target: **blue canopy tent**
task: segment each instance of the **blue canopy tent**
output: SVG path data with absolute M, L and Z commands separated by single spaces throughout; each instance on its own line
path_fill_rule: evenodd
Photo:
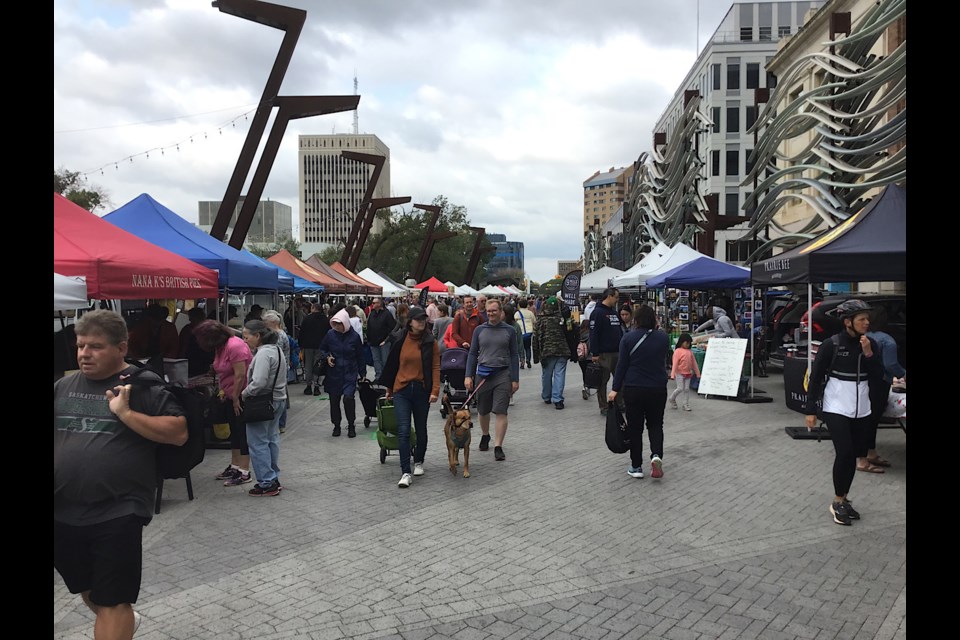
M 749 285 L 751 277 L 751 270 L 708 257 L 701 257 L 656 276 L 649 278 L 646 282 L 646 288 L 661 288 L 665 287 L 702 289 L 709 288 L 734 288 Z
M 147 194 L 142 194 L 103 218 L 103 219 L 141 238 L 208 268 L 218 270 L 218 287 L 235 291 L 249 291 L 253 290 L 278 291 L 279 285 L 277 265 L 263 263 L 213 237 L 164 206 Z

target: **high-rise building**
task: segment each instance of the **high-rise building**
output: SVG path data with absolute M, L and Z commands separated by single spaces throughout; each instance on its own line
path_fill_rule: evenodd
M 596 219 L 599 219 L 599 225 L 603 226 L 620 207 L 626 196 L 631 178 L 634 172 L 634 166 L 616 168 L 612 167 L 606 172 L 597 171 L 589 178 L 583 182 L 584 199 L 583 204 L 583 232 L 587 232 Z
M 809 16 L 824 4 L 823 0 L 776 2 L 737 2 L 732 5 L 655 125 L 654 134 L 663 135 L 668 145 L 679 132 L 675 127 L 683 121 L 688 91 L 696 91 L 703 99 L 698 109 L 714 124 L 708 133 L 697 134 L 697 153 L 705 163 L 700 170 L 698 185 L 701 193 L 710 200 L 716 198 L 717 214 L 744 217 L 744 223 L 728 229 L 716 231 L 712 256 L 733 262 L 743 261 L 756 246 L 756 241 L 736 242 L 745 232 L 750 212 L 742 208 L 747 196 L 753 191 L 753 184 L 740 185 L 749 170 L 748 161 L 754 145 L 754 134 L 747 134 L 763 105 L 756 102 L 756 90 L 775 90 L 777 78 L 766 70 L 766 65 L 776 53 L 782 40 L 797 32 Z
M 374 198 L 390 197 L 390 149 L 374 134 L 330 134 L 326 135 L 299 135 L 299 173 L 300 211 L 299 238 L 304 256 L 308 256 L 332 245 L 342 247 L 348 237 L 374 170 L 373 165 L 345 158 L 340 153 L 348 151 L 381 156 L 386 159 L 373 194 Z M 377 233 L 380 227 L 376 221 L 370 233 Z
M 288 205 L 270 200 L 258 202 L 244 245 L 264 243 L 269 244 L 282 242 L 292 237 L 292 208 Z M 221 205 L 221 201 L 199 201 L 198 206 L 198 227 L 208 232 L 211 230 Z M 224 241 L 227 242 L 232 233 L 245 198 L 241 195 L 231 216 Z
M 581 260 L 557 260 L 557 275 L 564 278 L 569 272 L 583 268 L 581 265 Z
M 524 242 L 507 241 L 505 234 L 488 234 L 484 237 L 493 245 L 496 251 L 494 257 L 486 264 L 486 273 L 488 277 L 495 277 L 498 273 L 508 269 L 524 272 Z

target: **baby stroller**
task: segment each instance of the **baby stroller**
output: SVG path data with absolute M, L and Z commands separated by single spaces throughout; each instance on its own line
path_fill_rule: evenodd
M 375 383 L 364 377 L 359 379 L 357 386 L 359 397 L 364 410 L 364 427 L 369 429 L 372 418 L 377 418 L 377 401 L 386 394 L 386 387 Z
M 380 447 L 380 461 L 383 465 L 390 450 L 399 450 L 398 427 L 394 410 L 393 400 L 380 397 L 376 401 L 377 430 L 376 434 L 378 443 Z M 416 429 L 411 429 L 410 435 L 411 457 L 416 444 Z
M 449 348 L 441 354 L 440 370 L 441 390 L 441 398 L 445 392 L 449 398 L 451 404 L 463 404 L 470 397 L 464 383 L 468 350 L 461 348 Z M 445 408 L 441 403 L 440 413 L 443 418 L 447 417 Z

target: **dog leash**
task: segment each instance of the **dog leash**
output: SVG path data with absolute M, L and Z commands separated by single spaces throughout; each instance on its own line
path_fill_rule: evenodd
M 477 392 L 481 386 L 485 383 L 486 377 L 481 378 L 480 382 L 475 386 L 473 391 L 467 398 L 460 406 L 460 410 L 464 407 L 469 405 L 469 403 L 473 397 Z

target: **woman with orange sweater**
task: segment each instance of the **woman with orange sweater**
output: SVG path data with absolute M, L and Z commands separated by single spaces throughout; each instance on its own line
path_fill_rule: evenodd
M 384 365 L 380 380 L 387 389 L 386 397 L 394 399 L 394 409 L 398 430 L 399 455 L 402 475 L 397 487 L 408 488 L 412 482 L 412 477 L 425 475 L 423 465 L 427 444 L 427 421 L 430 405 L 438 401 L 440 382 L 440 361 L 439 350 L 432 332 L 427 330 L 427 315 L 424 309 L 414 306 L 410 310 L 404 327 L 392 347 Z M 414 452 L 414 467 L 411 475 L 410 460 L 410 444 L 411 416 L 416 433 L 416 448 Z
M 677 397 L 681 394 L 683 395 L 683 410 L 691 411 L 689 404 L 689 392 L 691 380 L 695 374 L 698 378 L 701 374 L 694 355 L 691 350 L 692 338 L 689 333 L 682 333 L 678 338 L 672 361 L 672 370 L 669 378 L 676 380 L 676 388 L 668 399 L 671 409 L 678 409 Z

